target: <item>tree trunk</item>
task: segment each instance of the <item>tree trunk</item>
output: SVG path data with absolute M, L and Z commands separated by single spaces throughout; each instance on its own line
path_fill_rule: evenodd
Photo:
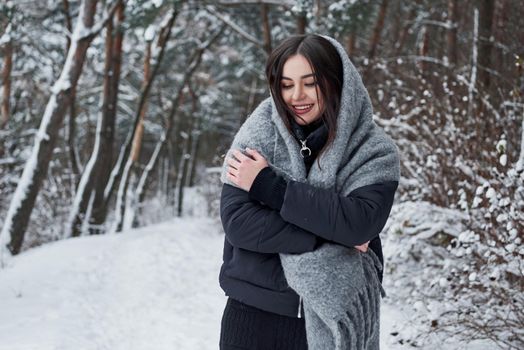
M 391 14 L 392 19 L 389 21 L 392 22 L 391 28 L 389 31 L 391 32 L 392 42 L 393 43 L 392 52 L 394 52 L 394 44 L 398 42 L 402 27 L 403 15 L 403 5 L 401 1 L 393 2 L 393 4 L 395 8 L 391 10 L 392 16 Z
M 175 187 L 177 191 L 177 202 L 176 204 L 177 216 L 180 217 L 182 216 L 183 207 L 183 203 L 184 185 L 183 187 L 185 171 L 187 164 L 187 154 L 189 143 L 189 135 L 185 132 L 181 132 L 180 135 L 183 139 L 183 143 L 181 155 L 177 171 L 177 178 L 176 182 Z
M 2 95 L 2 99 L 0 107 L 0 130 L 6 128 L 10 117 L 10 106 L 11 84 L 12 61 L 13 53 L 13 46 L 11 40 L 4 44 L 4 48 L 0 48 L 0 53 L 2 53 L 4 57 L 4 64 L 2 70 L 2 84 L 3 90 Z M 4 141 L 3 137 L 0 141 L 0 157 L 4 156 L 5 148 Z M 10 26 L 8 24 L 8 29 Z
M 160 45 L 160 51 L 156 59 L 156 63 L 151 74 L 150 78 L 140 94 L 133 125 L 131 131 L 126 140 L 122 156 L 122 161 L 117 162 L 111 173 L 111 175 L 107 185 L 104 191 L 104 207 L 106 212 L 109 207 L 109 202 L 115 189 L 118 185 L 119 181 L 122 176 L 128 158 L 131 151 L 133 137 L 138 126 L 141 110 L 149 95 L 149 91 L 156 76 L 164 54 L 166 44 L 171 34 L 171 30 L 178 13 L 177 7 L 175 4 L 170 14 L 166 26 L 162 28 L 159 37 Z
M 486 88 L 488 88 L 490 84 L 490 78 L 488 70 L 491 68 L 491 55 L 493 43 L 492 41 L 491 34 L 493 24 L 494 6 L 494 0 L 478 0 L 479 8 L 479 42 L 478 63 L 479 67 L 478 74 L 478 81 Z
M 172 141 L 169 136 L 171 135 L 174 128 L 176 112 L 179 110 L 179 106 L 182 98 L 184 88 L 189 81 L 197 67 L 199 66 L 204 52 L 221 34 L 225 27 L 222 27 L 209 41 L 196 50 L 191 58 L 189 67 L 184 73 L 180 87 L 171 105 L 170 111 L 166 119 L 166 129 L 156 147 L 138 183 L 134 197 L 138 199 L 134 204 L 132 215 L 136 215 L 140 206 L 144 199 L 149 175 L 156 166 L 157 163 L 160 158 L 159 155 L 163 152 L 169 141 Z M 166 194 L 168 193 L 167 186 L 168 176 L 167 170 L 163 172 L 165 175 L 163 183 L 166 187 L 162 192 Z M 133 217 L 131 221 L 136 224 L 136 217 Z
M 133 227 L 138 227 L 138 222 L 137 218 L 140 213 L 140 203 L 142 203 L 145 197 L 146 187 L 149 175 L 156 165 L 160 155 L 160 153 L 163 149 L 166 138 L 166 133 L 164 132 L 161 137 L 156 146 L 151 157 L 140 178 L 137 185 L 135 196 L 137 199 L 136 205 L 133 209 L 132 215 L 133 215 L 132 219 Z M 159 176 L 160 180 L 166 177 Z M 161 180 L 161 184 L 165 183 Z
M 69 1 L 67 0 L 63 0 L 62 3 L 64 8 L 64 12 L 66 21 L 66 27 L 68 31 L 68 35 L 66 35 L 66 52 L 68 52 L 71 44 L 71 40 L 70 36 L 72 33 L 73 28 L 72 25 L 72 21 L 70 12 L 69 7 Z
M 403 26 L 398 39 L 396 43 L 394 44 L 395 48 L 395 55 L 400 55 L 404 46 L 411 27 L 414 20 L 417 14 L 417 8 L 413 5 L 412 5 L 407 18 L 406 24 Z
M 147 110 L 147 100 L 144 104 L 139 117 L 139 123 L 136 130 L 133 141 L 132 146 L 131 154 L 131 158 L 133 162 L 137 162 L 139 160 L 139 156 L 142 143 L 144 128 L 144 122 Z M 146 48 L 146 52 L 144 62 L 144 88 L 146 83 L 150 77 L 150 71 L 151 49 L 151 43 L 149 42 Z
M 108 97 L 107 103 L 105 108 L 106 120 L 102 141 L 102 151 L 106 156 L 102 157 L 98 163 L 97 168 L 98 180 L 94 185 L 95 197 L 93 205 L 92 214 L 90 218 L 90 234 L 99 234 L 103 233 L 102 227 L 106 219 L 107 208 L 105 206 L 105 189 L 109 181 L 113 164 L 113 151 L 115 128 L 116 118 L 118 103 L 118 91 L 120 80 L 123 41 L 124 35 L 124 14 L 125 6 L 122 0 L 119 0 L 115 16 L 116 20 L 114 28 L 115 31 L 112 46 L 111 61 L 110 65 L 111 69 L 111 79 L 109 80 Z
M 124 219 L 128 200 L 127 195 L 129 185 L 130 177 L 133 174 L 136 162 L 138 163 L 143 135 L 144 125 L 143 125 L 147 110 L 147 101 L 145 101 L 139 113 L 139 121 L 133 137 L 131 150 L 129 158 L 128 158 L 125 170 L 120 180 L 120 186 L 118 194 L 116 210 L 117 210 L 116 221 L 116 232 L 120 232 L 124 227 Z M 148 42 L 146 48 L 146 52 L 144 60 L 144 77 L 142 89 L 144 89 L 151 76 L 150 70 L 151 52 L 151 42 Z M 131 202 L 137 201 L 135 198 L 130 198 Z
M 70 112 L 68 120 L 68 126 L 67 141 L 69 150 L 69 154 L 70 168 L 73 174 L 77 176 L 80 174 L 81 170 L 80 161 L 78 158 L 75 141 L 76 135 L 76 108 L 75 104 L 76 98 L 76 86 L 72 88 L 70 102 Z M 71 39 L 70 35 L 72 34 L 72 21 L 69 9 L 69 0 L 62 0 L 66 21 L 66 27 L 68 31 L 66 38 L 66 52 L 68 52 L 71 45 Z
M 67 141 L 68 145 L 70 162 L 70 166 L 72 173 L 78 176 L 81 171 L 81 166 L 76 147 L 76 108 L 75 104 L 76 98 L 76 86 L 72 88 L 70 100 L 70 112 L 68 122 L 68 128 Z
M 355 55 L 355 51 L 357 38 L 356 33 L 357 32 L 353 31 L 349 34 L 347 41 L 347 45 L 346 50 L 347 48 L 348 55 L 350 58 L 354 56 L 352 55 Z
M 126 197 L 128 186 L 128 178 L 132 172 L 133 158 L 133 149 L 136 149 L 135 142 L 137 139 L 137 132 L 140 128 L 140 122 L 147 104 L 147 99 L 149 95 L 150 88 L 156 76 L 163 57 L 168 40 L 171 34 L 171 30 L 178 12 L 175 5 L 172 11 L 165 27 L 161 28 L 158 38 L 157 48 L 159 47 L 160 51 L 156 60 L 156 65 L 151 73 L 145 72 L 150 76 L 145 76 L 142 92 L 138 106 L 133 127 L 132 136 L 125 148 L 124 159 L 127 159 L 123 168 L 117 172 L 117 177 L 120 181 L 115 209 L 116 211 L 116 218 L 112 230 L 114 232 L 121 232 L 123 227 L 126 203 Z M 104 199 L 107 206 L 107 204 L 113 190 L 112 187 L 109 192 L 109 196 Z M 116 180 L 112 185 L 116 186 Z
M 384 22 L 386 14 L 388 4 L 388 0 L 382 0 L 379 11 L 376 24 L 375 25 L 370 43 L 370 48 L 368 56 L 369 61 L 373 60 L 376 54 L 377 48 L 380 41 L 380 37 L 384 26 Z
M 447 41 L 447 55 L 448 61 L 451 66 L 455 66 L 457 63 L 457 29 L 458 25 L 457 14 L 458 14 L 457 7 L 457 0 L 448 0 L 448 15 Z
M 472 115 L 474 107 L 474 100 L 473 95 L 477 82 L 477 73 L 478 57 L 479 35 L 479 10 L 475 7 L 474 12 L 473 45 L 472 48 L 471 71 L 471 74 L 468 89 L 468 115 L 471 119 L 473 117 Z M 479 133 L 477 131 L 477 136 Z
M 307 25 L 307 21 L 306 14 L 305 12 L 302 12 L 297 15 L 297 34 L 305 34 L 305 29 Z
M 264 45 L 264 49 L 267 53 L 268 55 L 270 54 L 272 50 L 271 35 L 271 25 L 270 27 L 268 12 L 269 14 L 269 6 L 266 4 L 261 4 L 261 13 L 263 28 Z
M 197 162 L 197 158 L 199 149 L 201 132 L 200 127 L 200 118 L 196 128 L 197 129 L 192 131 L 191 146 L 189 155 L 190 155 L 188 168 L 187 170 L 185 186 L 188 187 L 193 187 L 195 183 L 195 175 Z
M 195 167 L 196 161 L 196 155 L 200 132 L 201 122 L 201 118 L 197 118 L 197 97 L 195 93 L 190 84 L 188 84 L 188 88 L 192 101 L 191 117 L 192 123 L 190 130 L 190 137 L 188 155 L 188 163 L 186 169 L 185 180 L 183 184 L 184 187 L 188 187 L 192 186 L 193 178 L 193 172 Z
M 422 29 L 422 39 L 419 45 L 419 55 L 423 58 L 428 56 L 429 52 L 429 29 L 427 25 L 424 25 Z M 418 63 L 419 68 L 422 74 L 428 73 L 427 72 L 427 67 L 428 63 L 425 59 L 421 59 Z
M 494 39 L 493 54 L 493 60 L 491 66 L 498 72 L 503 72 L 506 67 L 504 63 L 504 52 L 502 48 L 501 48 L 505 43 L 504 29 L 505 27 L 507 15 L 506 8 L 506 0 L 497 0 L 495 3 L 495 7 L 493 19 L 492 35 Z M 491 90 L 492 93 L 489 95 L 497 96 L 494 90 L 498 87 L 494 86 Z
M 2 84 L 3 88 L 1 108 L 1 114 L 0 129 L 4 129 L 9 121 L 10 113 L 10 106 L 11 84 L 12 59 L 13 57 L 13 49 L 12 40 L 5 43 L 3 48 L 4 64 L 2 70 Z
M 255 102 L 257 90 L 258 80 L 256 76 L 252 79 L 248 94 L 248 98 L 246 100 L 246 104 L 245 111 L 242 115 L 244 116 L 241 118 L 247 118 L 247 117 L 253 110 Z
M 96 10 L 97 0 L 83 0 L 80 6 L 78 21 L 64 68 L 60 76 L 51 90 L 52 93 L 44 113 L 32 152 L 27 162 L 11 202 L 0 237 L 0 248 L 3 252 L 5 243 L 12 254 L 18 254 L 21 248 L 28 223 L 38 193 L 43 181 L 46 176 L 59 130 L 69 105 L 72 89 L 77 83 L 83 68 L 86 52 L 97 31 L 93 31 L 94 17 Z
M 75 237 L 81 235 L 81 229 L 85 220 L 90 221 L 90 217 L 87 214 L 89 207 L 89 203 L 94 204 L 94 200 L 91 199 L 95 190 L 94 198 L 99 197 L 103 197 L 103 190 L 105 185 L 103 173 L 107 171 L 112 163 L 112 150 L 114 135 L 114 113 L 110 113 L 111 99 L 111 94 L 112 80 L 114 79 L 113 68 L 113 57 L 112 59 L 114 41 L 113 38 L 113 17 L 108 22 L 106 30 L 104 78 L 102 100 L 102 107 L 98 118 L 95 143 L 91 156 L 86 166 L 78 185 L 73 204 L 67 229 L 66 234 Z M 94 231 L 99 231 L 97 226 Z

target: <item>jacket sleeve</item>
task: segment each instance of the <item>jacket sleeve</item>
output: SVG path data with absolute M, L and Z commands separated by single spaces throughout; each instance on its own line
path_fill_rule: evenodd
M 315 250 L 319 241 L 315 235 L 309 232 L 283 220 L 278 212 L 250 199 L 246 191 L 224 183 L 222 190 L 220 208 L 221 221 L 228 241 L 235 247 L 263 253 L 301 253 Z
M 383 228 L 389 216 L 393 202 L 395 192 L 398 186 L 398 181 L 392 181 L 364 186 L 354 190 L 346 197 L 340 195 L 333 191 L 317 188 L 304 183 L 289 181 L 287 186 L 280 214 L 285 221 L 317 235 L 327 240 L 350 247 L 360 245 L 377 237 Z

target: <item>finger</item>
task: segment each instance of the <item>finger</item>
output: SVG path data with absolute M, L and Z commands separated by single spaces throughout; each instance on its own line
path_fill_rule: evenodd
M 248 157 L 238 150 L 233 150 L 233 154 L 238 161 L 242 162 L 247 160 L 251 158 Z
M 263 158 L 259 152 L 257 150 L 246 147 L 246 153 L 247 153 L 256 161 L 258 161 L 262 159 L 260 158 L 264 159 Z
M 236 183 L 237 178 L 233 174 L 228 172 L 226 175 L 227 178 L 234 183 Z
M 233 157 L 229 157 L 227 160 L 227 164 L 231 167 L 235 169 L 238 169 L 241 163 L 234 158 Z
M 229 173 L 236 177 L 237 177 L 239 173 L 238 169 L 234 168 L 229 166 L 227 170 L 228 172 Z

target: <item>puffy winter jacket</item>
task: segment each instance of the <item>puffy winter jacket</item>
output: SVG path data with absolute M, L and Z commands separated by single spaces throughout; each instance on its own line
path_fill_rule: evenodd
M 283 183 L 270 168 L 265 168 L 257 176 L 249 193 L 243 190 L 227 184 L 223 184 L 220 213 L 225 234 L 223 261 L 219 278 L 220 284 L 226 295 L 242 302 L 261 309 L 283 315 L 295 317 L 299 315 L 299 296 L 287 285 L 278 253 L 302 253 L 310 251 L 327 241 L 351 247 L 370 241 L 369 249 L 373 249 L 383 264 L 382 248 L 379 235 L 389 216 L 398 182 L 394 181 L 363 186 L 352 191 L 346 198 L 333 191 L 317 188 L 307 184 L 291 181 Z M 274 201 L 280 190 L 282 199 Z M 382 273 L 378 274 L 382 282 Z

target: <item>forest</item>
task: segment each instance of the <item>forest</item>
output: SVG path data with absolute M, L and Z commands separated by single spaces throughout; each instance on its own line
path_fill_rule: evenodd
M 390 220 L 383 231 L 388 238 L 386 274 L 390 274 L 391 297 L 414 306 L 423 334 L 450 334 L 466 341 L 473 339 L 489 339 L 501 349 L 524 349 L 524 38 L 524 6 L 521 0 L 215 0 L 0 0 L 0 269 L 14 256 L 52 242 L 81 236 L 113 234 L 200 212 L 217 219 L 221 184 L 218 173 L 235 133 L 259 102 L 270 95 L 264 72 L 267 56 L 278 43 L 293 34 L 316 33 L 328 35 L 342 42 L 371 96 L 375 122 L 395 141 L 401 156 L 401 178 Z M 422 336 L 406 340 L 413 347 L 423 348 Z M 191 206 L 193 195 L 204 199 L 204 207 Z

